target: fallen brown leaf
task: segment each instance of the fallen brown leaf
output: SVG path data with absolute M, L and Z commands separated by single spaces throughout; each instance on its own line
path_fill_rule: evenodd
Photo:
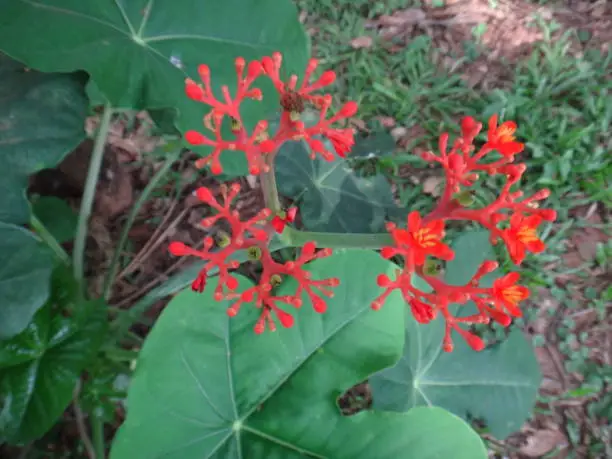
M 530 457 L 539 458 L 543 456 L 557 447 L 562 447 L 568 443 L 563 433 L 557 430 L 548 429 L 544 430 L 538 430 L 528 437 L 525 445 L 520 448 L 520 452 Z
M 389 116 L 379 116 L 375 118 L 380 122 L 380 123 L 383 127 L 390 128 L 394 127 L 396 123 L 396 121 L 393 117 Z
M 426 178 L 423 182 L 423 192 L 431 195 L 434 197 L 438 197 L 442 194 L 442 189 L 441 185 L 445 179 L 440 176 L 431 176 Z
M 351 45 L 354 49 L 358 49 L 369 48 L 373 45 L 373 41 L 372 37 L 368 36 L 360 36 L 350 41 Z

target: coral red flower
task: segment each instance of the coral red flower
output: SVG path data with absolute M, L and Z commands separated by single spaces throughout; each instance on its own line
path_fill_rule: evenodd
M 545 244 L 539 238 L 537 234 L 537 228 L 544 219 L 538 215 L 525 216 L 520 213 L 514 213 L 510 219 L 510 227 L 502 232 L 502 236 L 505 241 L 507 248 L 512 259 L 515 264 L 521 264 L 525 257 L 527 251 L 534 253 L 539 253 L 545 250 Z
M 291 327 L 294 322 L 293 316 L 283 308 L 283 304 L 298 308 L 302 306 L 302 293 L 306 292 L 314 310 L 321 313 L 326 310 L 327 304 L 321 295 L 331 297 L 334 293 L 329 289 L 339 284 L 337 277 L 319 280 L 311 278 L 310 272 L 305 269 L 306 264 L 313 260 L 329 256 L 332 249 L 316 250 L 315 244 L 311 242 L 304 244 L 300 256 L 294 261 L 282 263 L 275 261 L 268 247 L 270 235 L 266 228 L 266 223 L 271 213 L 269 209 L 264 209 L 251 219 L 242 222 L 238 213 L 231 208 L 231 203 L 241 189 L 237 183 L 229 187 L 221 186 L 222 203 L 220 202 L 208 188 L 201 187 L 195 192 L 198 198 L 219 213 L 202 220 L 202 226 L 209 227 L 221 220 L 225 220 L 230 229 L 227 239 L 213 251 L 214 241 L 211 237 L 205 237 L 202 249 L 192 248 L 177 240 L 169 245 L 169 251 L 176 256 L 195 256 L 205 261 L 205 265 L 192 284 L 192 289 L 197 292 L 203 292 L 206 287 L 208 273 L 212 270 L 218 270 L 218 280 L 214 295 L 216 300 L 235 300 L 226 312 L 231 316 L 235 316 L 243 304 L 253 302 L 262 312 L 255 326 L 255 333 L 262 333 L 266 327 L 275 331 L 275 319 L 284 327 Z M 239 281 L 229 272 L 239 266 L 238 262 L 232 259 L 232 255 L 241 250 L 251 251 L 263 267 L 258 284 L 238 294 Z M 287 277 L 292 277 L 297 283 L 294 294 L 277 295 L 275 291 L 277 284 Z M 296 209 L 290 209 L 285 219 L 293 221 Z
M 407 219 L 408 227 L 406 230 L 389 227 L 393 239 L 397 247 L 401 249 L 408 250 L 413 256 L 414 264 L 419 266 L 424 264 L 427 256 L 430 255 L 445 260 L 450 260 L 454 258 L 454 253 L 447 245 L 442 242 L 444 235 L 444 222 L 440 220 L 434 220 L 424 225 L 418 212 L 414 211 L 409 214 Z M 384 253 L 388 254 L 393 252 L 393 248 L 387 248 Z
M 469 116 L 462 118 L 461 125 L 462 136 L 466 143 L 471 143 L 480 131 L 482 127 L 482 123 L 477 122 L 475 119 Z
M 284 230 L 286 224 L 294 222 L 297 214 L 297 207 L 293 207 L 288 209 L 285 215 L 278 215 L 274 216 L 271 222 L 272 227 L 274 228 L 275 232 L 281 234 Z
M 485 343 L 481 338 L 464 327 L 467 325 L 482 324 L 493 320 L 507 327 L 513 318 L 523 315 L 518 305 L 530 295 L 527 288 L 517 284 L 519 277 L 518 273 L 510 273 L 497 280 L 492 287 L 480 286 L 481 278 L 498 268 L 495 261 L 484 261 L 469 282 L 461 286 L 447 284 L 439 272 L 427 269 L 425 262 L 427 255 L 449 260 L 454 254 L 443 242 L 445 220 L 463 220 L 478 223 L 489 231 L 491 243 L 503 239 L 514 262 L 521 263 L 527 251 L 538 253 L 545 248 L 537 233 L 537 228 L 543 220 L 554 221 L 557 212 L 550 209 L 541 209 L 538 202 L 547 198 L 551 192 L 545 188 L 525 198 L 522 191 L 515 189 L 526 169 L 526 164 L 513 164 L 515 154 L 522 151 L 524 145 L 514 140 L 516 124 L 510 120 L 497 127 L 497 115 L 489 120 L 488 141 L 478 151 L 472 144 L 483 126 L 469 116 L 461 120 L 461 134 L 450 146 L 447 132 L 440 136 L 437 155 L 430 151 L 421 154 L 425 161 L 439 163 L 445 170 L 445 188 L 435 209 L 422 219 L 417 212 L 409 214 L 407 229 L 400 229 L 390 222 L 386 226 L 395 244 L 381 249 L 381 256 L 387 259 L 398 256 L 403 258 L 403 264 L 392 279 L 386 274 L 378 275 L 377 283 L 384 291 L 371 303 L 372 309 L 380 309 L 392 291 L 399 290 L 409 306 L 416 321 L 425 324 L 437 316 L 446 322 L 442 346 L 445 351 L 453 350 L 452 333 L 457 332 L 473 350 L 483 350 Z M 502 175 L 505 179 L 494 202 L 475 207 L 472 188 L 483 173 L 489 175 Z M 465 304 L 469 301 L 477 307 L 477 313 L 470 315 L 458 315 L 448 306 Z M 496 149 L 504 157 L 489 161 L 480 161 Z M 415 287 L 423 282 L 415 282 L 416 275 L 429 286 L 423 289 Z
M 250 173 L 256 175 L 269 170 L 269 155 L 273 155 L 285 141 L 304 140 L 310 145 L 313 159 L 318 153 L 328 161 L 334 160 L 334 154 L 326 149 L 321 139 L 328 139 L 337 155 L 344 158 L 352 147 L 354 142 L 352 129 L 340 129 L 332 125 L 337 122 L 354 115 L 357 110 L 357 104 L 349 101 L 333 116 L 327 119 L 327 113 L 331 105 L 331 95 L 314 93 L 319 90 L 333 83 L 336 77 L 333 71 L 326 71 L 314 82 L 309 81 L 318 64 L 318 60 L 310 59 L 298 88 L 298 77 L 294 74 L 286 83 L 280 79 L 280 72 L 282 57 L 280 53 L 273 53 L 271 57 L 265 56 L 261 62 L 253 61 L 247 64 L 243 58 L 238 57 L 235 62 L 237 78 L 237 87 L 233 96 L 227 86 L 221 86 L 222 98 L 217 98 L 211 88 L 211 72 L 207 65 L 199 65 L 198 72 L 203 83 L 199 84 L 188 78 L 185 83 L 186 96 L 193 100 L 210 106 L 211 110 L 204 118 L 204 126 L 211 134 L 204 134 L 193 129 L 185 133 L 185 139 L 190 145 L 211 147 L 212 151 L 195 163 L 198 168 L 209 166 L 213 174 L 220 174 L 223 170 L 220 157 L 223 152 L 243 152 L 247 159 Z M 280 105 L 283 110 L 278 129 L 275 133 L 269 133 L 267 121 L 260 121 L 251 132 L 247 131 L 242 121 L 240 109 L 244 99 L 262 100 L 262 90 L 251 87 L 260 76 L 266 76 L 271 80 L 280 97 Z M 318 122 L 311 126 L 306 127 L 299 116 L 305 110 L 307 103 L 320 112 Z M 229 116 L 233 138 L 228 139 L 223 137 L 222 126 L 226 125 Z
M 416 321 L 422 324 L 427 324 L 436 317 L 437 311 L 430 305 L 416 298 L 411 298 L 408 302 L 410 306 L 413 315 Z
M 497 151 L 504 156 L 512 156 L 524 150 L 524 144 L 516 141 L 514 135 L 516 131 L 517 127 L 516 123 L 512 121 L 506 121 L 499 126 L 497 126 L 498 116 L 494 114 L 489 120 L 488 139 L 487 146 L 492 149 Z
M 518 304 L 529 297 L 529 291 L 526 287 L 516 284 L 520 277 L 519 273 L 512 272 L 496 280 L 493 285 L 493 296 L 495 300 L 507 310 L 509 314 L 516 317 L 520 317 L 522 313 L 519 308 Z
M 336 130 L 330 130 L 326 131 L 326 135 L 329 140 L 334 148 L 338 156 L 345 158 L 352 148 L 354 144 L 354 131 L 351 129 L 340 129 Z
M 313 95 L 312 93 L 324 87 L 331 85 L 336 80 L 336 76 L 335 72 L 329 70 L 322 73 L 318 80 L 312 83 L 310 81 L 311 76 L 318 66 L 318 60 L 314 59 L 310 59 L 305 70 L 300 86 L 297 87 L 298 79 L 296 75 L 292 76 L 287 83 L 282 81 L 280 75 L 280 71 L 282 63 L 282 55 L 276 52 L 269 56 L 263 57 L 261 63 L 266 74 L 271 80 L 279 94 L 281 105 L 285 111 L 299 114 L 305 109 L 305 102 L 311 102 L 316 105 L 321 102 L 323 96 Z

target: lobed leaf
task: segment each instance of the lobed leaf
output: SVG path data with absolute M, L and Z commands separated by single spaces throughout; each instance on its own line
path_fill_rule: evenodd
M 441 344 L 444 333 L 444 321 L 439 317 L 427 325 L 418 324 L 408 311 L 406 321 L 404 354 L 396 365 L 373 376 L 370 380 L 375 408 L 391 411 L 406 411 L 418 406 L 439 406 L 465 419 L 482 419 L 493 436 L 501 439 L 518 430 L 532 412 L 541 378 L 540 369 L 531 344 L 523 335 L 520 329 L 513 329 L 505 341 L 476 353 L 461 338 L 454 339 L 455 347 L 452 353 L 443 353 Z M 446 265 L 446 280 L 449 284 L 462 285 L 468 282 L 482 261 L 494 259 L 487 232 L 480 231 L 462 234 L 453 246 L 456 258 Z
M 314 278 L 340 277 L 341 283 L 325 314 L 317 314 L 306 303 L 296 316 L 295 327 L 257 336 L 252 329 L 259 311 L 247 304 L 236 317 L 229 319 L 225 311 L 230 302 L 214 303 L 211 289 L 201 295 L 188 291 L 181 293 L 169 304 L 145 342 L 128 395 L 128 415 L 115 440 L 111 453 L 112 459 L 165 457 L 170 458 L 292 458 L 305 457 L 328 458 L 411 458 L 430 459 L 442 457 L 474 459 L 487 457 L 479 437 L 457 418 L 438 408 L 421 408 L 406 414 L 363 412 L 350 417 L 342 417 L 335 402 L 344 390 L 378 370 L 397 361 L 401 353 L 403 334 L 403 302 L 397 296 L 391 299 L 384 310 L 374 313 L 369 306 L 375 292 L 367 282 L 357 283 L 354 279 L 374 279 L 377 273 L 393 269 L 393 265 L 372 252 L 361 250 L 340 251 L 328 258 L 315 261 L 310 265 Z M 289 282 L 280 287 L 279 295 L 296 287 Z M 443 442 L 431 441 L 441 430 L 445 432 Z M 240 278 L 241 290 L 250 285 L 250 281 Z
M 0 222 L 0 257 L 2 261 L 0 268 L 0 340 L 11 338 L 24 330 L 38 309 L 43 306 L 49 295 L 49 287 L 53 264 L 51 255 L 30 232 L 20 227 Z
M 313 231 L 360 233 L 373 233 L 383 230 L 388 209 L 394 206 L 390 185 L 382 175 L 371 177 L 358 177 L 344 158 L 337 158 L 332 162 L 328 162 L 318 157 L 314 160 L 310 159 L 306 145 L 302 142 L 286 142 L 279 151 L 275 163 L 279 193 L 298 201 L 301 217 L 306 229 Z
M 8 54 L 34 68 L 47 72 L 63 72 L 85 69 L 91 77 L 89 92 L 99 103 L 104 97 L 113 107 L 133 109 L 173 109 L 179 114 L 178 127 L 183 132 L 190 129 L 203 130 L 202 117 L 211 108 L 187 98 L 184 93 L 184 81 L 187 76 L 197 80 L 197 65 L 205 63 L 210 66 L 213 83 L 217 90 L 226 83 L 232 91 L 236 78 L 233 60 L 240 55 L 250 61 L 280 50 L 283 54 L 286 76 L 303 72 L 309 53 L 308 39 L 298 20 L 296 7 L 289 0 L 225 0 L 221 2 L 196 0 L 106 0 L 94 2 L 75 0 L 12 0 L 3 2 L 3 14 L 0 20 L 0 47 Z M 251 126 L 278 107 L 278 99 L 271 90 L 261 103 L 247 104 L 244 123 Z M 223 154 L 226 173 L 241 175 L 246 173 L 246 163 L 241 154 Z M 32 23 L 37 25 L 36 33 L 32 33 Z M 207 152 L 203 147 L 194 151 Z
M 26 68 L 21 64 L 0 53 L 0 101 L 0 160 L 3 165 L 3 172 L 0 184 L 0 222 L 20 224 L 29 221 L 29 208 L 25 193 L 29 176 L 42 169 L 54 167 L 58 163 L 85 138 L 84 124 L 87 111 L 87 102 L 84 92 L 84 78 L 76 75 L 60 74 L 43 74 Z M 3 32 L 1 21 L 7 17 L 3 10 L 3 16 L 0 20 L 0 38 Z M 1 37 L 0 43 L 5 43 Z

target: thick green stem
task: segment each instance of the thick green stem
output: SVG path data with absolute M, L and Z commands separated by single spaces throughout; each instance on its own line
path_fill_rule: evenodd
M 104 109 L 95 142 L 91 158 L 80 208 L 78 223 L 73 252 L 73 263 L 74 275 L 78 282 L 82 282 L 84 275 L 84 262 L 86 241 L 89 219 L 90 217 L 103 158 L 106 140 L 113 111 L 111 106 L 107 104 Z
M 96 459 L 105 459 L 105 451 L 104 428 L 104 423 L 101 417 L 96 415 L 95 413 L 91 413 L 90 418 L 92 433 L 92 441 L 95 453 Z
M 40 238 L 54 253 L 65 265 L 70 265 L 70 257 L 59 243 L 36 216 L 32 214 L 30 220 L 30 224 L 32 228 L 35 232 Z
M 354 233 L 336 233 L 314 232 L 301 231 L 287 226 L 280 238 L 289 246 L 299 247 L 307 242 L 312 241 L 316 243 L 317 247 L 326 248 L 355 248 L 378 249 L 384 246 L 392 246 L 393 242 L 389 233 L 366 234 Z
M 131 209 L 123 228 L 112 259 L 104 281 L 103 296 L 106 299 L 110 298 L 112 291 L 113 281 L 116 275 L 121 254 L 127 241 L 129 232 L 142 206 L 146 201 L 151 193 L 157 186 L 161 180 L 169 170 L 176 159 L 180 154 L 180 149 L 176 152 L 169 155 L 163 165 L 151 179 L 138 198 Z
M 277 188 L 274 164 L 276 153 L 269 155 L 266 159 L 266 163 L 269 167 L 268 172 L 262 173 L 260 177 L 265 205 L 268 208 L 275 214 L 276 214 L 282 211 Z

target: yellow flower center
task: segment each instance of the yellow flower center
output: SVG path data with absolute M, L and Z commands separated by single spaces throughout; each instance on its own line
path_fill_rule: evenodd
M 498 128 L 497 134 L 498 138 L 501 143 L 507 143 L 515 141 L 514 133 L 515 131 L 516 130 L 508 126 L 503 125 Z
M 422 228 L 413 233 L 413 236 L 418 245 L 424 248 L 429 248 L 433 247 L 437 244 L 439 240 L 439 235 L 433 234 L 429 228 Z
M 523 300 L 524 296 L 519 286 L 511 286 L 502 290 L 502 297 L 508 302 L 515 306 L 517 306 L 519 302 Z
M 525 226 L 521 226 L 517 232 L 517 239 L 521 242 L 525 244 L 539 240 L 537 235 L 536 229 L 531 227 Z

